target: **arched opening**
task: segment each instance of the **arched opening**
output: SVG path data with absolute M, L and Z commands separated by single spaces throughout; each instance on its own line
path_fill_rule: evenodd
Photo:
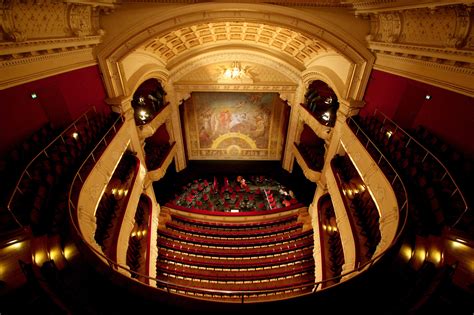
M 339 107 L 339 102 L 336 94 L 330 86 L 324 82 L 319 80 L 311 82 L 305 94 L 305 99 L 304 104 L 307 108 L 318 121 L 325 126 L 334 127 L 336 120 L 336 114 Z
M 147 123 L 151 121 L 160 111 L 165 105 L 164 98 L 166 94 L 160 82 L 156 79 L 148 79 L 141 84 L 134 93 L 131 103 L 134 110 L 134 115 L 135 121 L 137 125 L 142 125 Z

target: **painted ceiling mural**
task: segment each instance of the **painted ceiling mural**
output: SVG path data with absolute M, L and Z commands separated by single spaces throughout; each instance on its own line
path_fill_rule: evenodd
M 211 92 L 193 92 L 190 100 L 185 105 L 186 134 L 189 159 L 200 160 L 280 160 L 283 144 L 283 135 L 282 130 L 284 121 L 283 112 L 283 105 L 277 93 Z

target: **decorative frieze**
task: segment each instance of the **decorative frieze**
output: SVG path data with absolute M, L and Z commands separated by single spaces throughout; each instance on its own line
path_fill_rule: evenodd
M 471 76 L 474 68 L 474 43 L 473 12 L 470 5 L 461 4 L 438 6 L 434 3 L 434 7 L 414 8 L 386 11 L 375 11 L 369 13 L 371 25 L 370 33 L 367 37 L 369 48 L 377 55 L 375 68 L 387 68 L 392 73 L 417 79 L 462 93 L 473 90 L 472 79 L 464 80 L 464 75 Z M 396 60 L 397 65 L 392 64 L 387 60 Z M 422 64 L 422 67 L 415 67 L 414 64 Z
M 399 11 L 391 11 L 371 14 L 371 31 L 368 37 L 368 41 L 408 44 L 422 46 L 429 46 L 453 48 L 461 49 L 465 47 L 466 41 L 469 35 L 472 17 L 471 11 L 466 5 L 458 5 L 454 6 L 446 6 L 433 9 L 429 8 L 422 8 Z
M 104 5 L 109 11 L 112 4 L 106 4 L 95 2 L 77 3 L 49 0 L 38 1 L 26 0 L 10 0 L 1 2 L 0 9 L 0 59 L 2 67 L 20 67 L 24 65 L 31 65 L 40 60 L 45 60 L 45 56 L 64 59 L 63 55 L 76 51 L 88 51 L 101 43 L 104 32 L 99 25 L 99 17 Z M 17 73 L 14 81 L 21 83 L 30 81 L 37 71 L 36 67 L 30 67 L 26 74 L 24 68 L 10 69 L 11 73 Z M 69 70 L 64 63 L 60 72 L 69 71 L 78 67 L 77 62 L 72 62 Z M 58 65 L 54 64 L 47 73 L 51 74 L 57 73 Z M 96 62 L 94 57 L 91 53 L 89 63 Z
M 98 15 L 97 3 L 85 4 L 77 4 L 48 0 L 43 1 L 39 3 L 36 1 L 28 1 L 12 0 L 3 2 L 1 19 L 2 31 L 2 42 L 14 41 L 19 42 L 34 39 L 57 38 L 90 36 L 97 35 L 102 31 L 98 27 Z

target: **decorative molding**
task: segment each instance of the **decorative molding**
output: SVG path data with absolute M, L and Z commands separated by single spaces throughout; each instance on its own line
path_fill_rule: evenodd
M 392 43 L 396 42 L 421 46 L 427 46 L 457 48 L 463 48 L 470 33 L 471 19 L 472 12 L 466 5 L 455 5 L 457 6 L 442 7 L 434 9 L 430 8 L 423 8 L 400 11 L 393 11 L 376 14 L 371 14 L 371 31 L 368 37 L 369 41 Z
M 377 62 L 374 67 L 375 69 L 416 80 L 469 96 L 474 97 L 474 68 L 461 67 L 450 64 L 446 64 L 439 62 L 435 62 L 381 53 L 377 53 Z
M 76 60 L 63 58 L 49 64 L 49 69 L 43 64 L 39 68 L 34 65 L 39 62 L 43 63 L 53 58 L 59 58 L 76 53 L 78 55 L 91 52 L 94 47 L 101 43 L 104 32 L 99 25 L 99 19 L 103 4 L 99 2 L 82 3 L 74 3 L 51 0 L 35 1 L 12 0 L 3 2 L 0 8 L 0 68 L 24 65 L 31 65 L 18 70 L 10 69 L 10 79 L 1 81 L 9 83 L 0 84 L 2 88 L 31 81 L 30 77 L 37 79 L 45 76 L 52 75 L 78 68 L 78 64 L 85 62 L 83 58 Z M 96 64 L 95 56 L 91 54 L 89 64 Z
M 397 10 L 405 10 L 412 9 L 421 8 L 429 6 L 433 8 L 437 7 L 444 6 L 454 5 L 462 3 L 470 3 L 470 1 L 448 0 L 349 0 L 348 2 L 352 3 L 353 8 L 355 11 L 356 16 L 364 16 L 370 13 L 374 13 L 390 11 Z
M 13 42 L 0 42 L 0 58 L 4 60 L 21 58 L 23 59 L 28 56 L 45 55 L 63 51 L 69 51 L 75 49 L 94 46 L 100 44 L 101 40 L 101 36 L 97 36 L 85 36 L 80 38 L 74 37 L 67 37 L 55 39 L 41 39 L 29 40 L 21 42 L 11 41 Z
M 213 84 L 175 84 L 174 86 L 177 93 L 185 94 L 186 96 L 189 92 L 196 91 L 228 91 L 251 92 L 295 92 L 297 87 L 292 85 L 267 85 L 253 84 L 249 85 L 243 84 Z
M 143 46 L 144 49 L 157 55 L 166 62 L 169 62 L 188 50 L 218 45 L 227 45 L 231 42 L 236 42 L 254 46 L 261 46 L 273 50 L 277 50 L 279 54 L 283 54 L 295 59 L 303 64 L 309 59 L 313 58 L 320 53 L 324 53 L 328 51 L 327 46 L 322 44 L 319 40 L 287 28 L 245 21 L 237 21 L 233 20 L 228 22 L 211 22 L 180 28 L 167 33 L 162 34 L 157 37 L 147 41 Z
M 185 61 L 177 66 L 171 69 L 169 80 L 177 85 L 189 73 L 194 71 L 199 68 L 207 65 L 236 60 L 243 62 L 247 61 L 268 67 L 280 73 L 288 78 L 288 84 L 295 84 L 301 79 L 301 72 L 295 67 L 289 64 L 284 63 L 282 60 L 275 60 L 274 58 L 270 58 L 266 55 L 243 50 L 244 51 L 235 51 L 231 52 L 227 51 L 218 51 L 211 53 L 198 56 Z M 257 81 L 253 84 L 259 84 Z M 224 86 L 230 84 L 222 84 Z M 238 85 L 242 85 L 240 82 Z
M 209 23 L 224 24 L 231 21 L 239 23 L 245 20 L 272 28 L 287 29 L 298 34 L 303 34 L 313 41 L 325 43 L 325 47 L 332 47 L 335 52 L 341 55 L 355 66 L 351 76 L 362 82 L 350 90 L 355 93 L 354 99 L 363 93 L 373 61 L 373 56 L 361 41 L 352 36 L 341 28 L 334 22 L 323 19 L 313 13 L 280 6 L 243 3 L 200 3 L 190 6 L 184 6 L 166 11 L 161 14 L 151 15 L 147 18 L 136 23 L 102 46 L 98 53 L 99 63 L 104 74 L 108 92 L 110 96 L 117 96 L 122 94 L 121 84 L 117 81 L 121 79 L 116 73 L 116 62 L 130 54 L 132 50 L 138 49 L 155 38 L 160 38 L 166 34 L 171 34 L 170 30 L 181 30 L 190 27 L 198 27 Z M 297 64 L 295 56 L 290 53 L 281 53 L 284 49 L 261 50 L 262 47 L 256 47 L 269 58 L 284 60 L 288 63 L 292 60 Z M 190 51 L 188 58 L 203 51 L 199 49 Z M 185 51 L 189 49 L 183 44 L 175 49 Z M 235 40 L 229 39 L 225 44 L 233 44 Z M 243 43 L 239 36 L 234 43 Z M 167 65 L 172 71 L 173 65 Z M 179 33 L 179 38 L 186 35 Z
M 468 95 L 472 95 L 474 90 L 473 78 L 474 72 L 474 31 L 472 27 L 473 13 L 470 6 L 463 4 L 455 4 L 450 6 L 416 8 L 397 11 L 389 11 L 370 14 L 371 24 L 371 30 L 368 36 L 368 46 L 377 56 L 375 68 L 399 75 L 408 77 Z
M 68 51 L 52 54 L 33 56 L 28 58 L 7 60 L 0 61 L 0 67 L 2 74 L 0 78 L 0 90 L 21 84 L 41 79 L 50 76 L 98 64 L 94 57 L 92 48 L 85 49 Z
M 463 49 L 464 50 L 458 49 L 448 48 L 433 46 L 422 46 L 406 44 L 398 44 L 378 42 L 369 42 L 369 48 L 377 54 L 381 53 L 390 54 L 407 58 L 422 60 L 429 60 L 433 62 L 443 63 L 450 62 L 453 64 L 458 63 L 462 69 L 462 65 L 467 68 L 474 63 L 474 51 Z
M 1 8 L 2 12 L 1 18 L 2 32 L 2 37 L 8 41 L 20 42 L 32 39 L 61 38 L 75 36 L 79 37 L 97 35 L 102 35 L 104 31 L 99 28 L 98 18 L 100 14 L 98 14 L 100 3 L 91 2 L 86 4 L 83 2 L 79 3 L 63 2 L 51 0 L 44 0 L 40 3 L 33 1 L 10 0 L 4 3 Z
M 337 7 L 348 7 L 350 6 L 347 2 L 339 0 L 304 0 L 290 1 L 274 0 L 270 3 L 283 6 L 296 7 L 328 7 L 332 8 Z M 158 3 L 173 4 L 171 3 L 180 4 L 192 4 L 202 2 L 197 0 L 164 0 L 160 1 L 156 0 L 127 0 L 122 3 Z M 268 3 L 268 0 L 254 0 L 253 3 Z

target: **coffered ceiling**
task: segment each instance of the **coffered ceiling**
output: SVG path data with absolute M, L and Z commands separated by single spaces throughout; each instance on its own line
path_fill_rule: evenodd
M 299 62 L 301 66 L 313 59 L 319 54 L 327 53 L 330 49 L 318 40 L 286 28 L 258 23 L 239 21 L 229 22 L 211 23 L 194 25 L 174 30 L 155 38 L 150 39 L 142 47 L 143 50 L 154 54 L 162 60 L 165 64 L 172 65 L 182 59 L 191 57 L 205 50 L 220 49 L 224 46 L 230 46 L 235 45 L 246 46 L 273 52 L 273 53 L 294 61 Z

